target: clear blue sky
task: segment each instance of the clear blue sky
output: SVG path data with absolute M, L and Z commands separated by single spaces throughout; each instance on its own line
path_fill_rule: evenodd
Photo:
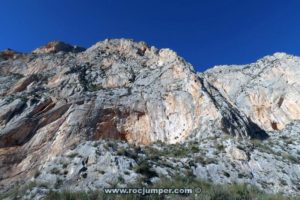
M 29 51 L 52 40 L 61 40 L 72 44 L 76 44 L 87 47 L 106 38 L 132 38 L 138 41 L 142 40 L 159 48 L 167 47 L 176 51 L 194 66 L 199 71 L 218 64 L 240 64 L 252 62 L 261 57 L 275 52 L 282 51 L 300 56 L 300 1 L 294 0 L 184 0 L 72 0 L 7 0 L 0 3 L 0 13 L 1 24 L 0 33 L 0 49 L 10 48 L 20 51 Z

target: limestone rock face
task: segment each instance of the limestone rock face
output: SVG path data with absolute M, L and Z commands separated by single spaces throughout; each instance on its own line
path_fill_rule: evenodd
M 234 160 L 248 161 L 247 160 L 249 159 L 248 156 L 245 151 L 242 150 L 236 147 L 230 147 L 226 149 L 227 154 L 228 152 L 229 157 L 230 157 Z
M 202 75 L 223 94 L 228 100 L 238 107 L 238 109 L 244 113 L 255 123 L 265 130 L 281 130 L 289 123 L 296 119 L 300 119 L 300 102 L 299 104 L 300 90 L 300 58 L 295 56 L 288 55 L 284 53 L 277 53 L 273 55 L 265 57 L 252 64 L 240 66 L 218 66 L 208 70 Z
M 58 177 L 47 174 L 48 170 L 53 170 L 57 161 L 63 162 L 62 158 L 71 157 L 67 152 L 78 150 L 78 145 L 83 145 L 87 152 L 82 152 L 82 155 L 90 155 L 89 151 L 93 149 L 94 162 L 106 162 L 105 166 L 110 166 L 105 159 L 96 157 L 96 148 L 89 147 L 107 139 L 123 140 L 130 144 L 149 145 L 159 141 L 168 144 L 182 143 L 188 141 L 201 141 L 218 136 L 230 135 L 242 139 L 266 139 L 270 134 L 265 131 L 282 129 L 293 120 L 300 118 L 299 98 L 299 58 L 282 54 L 277 54 L 263 58 L 256 63 L 245 66 L 217 67 L 197 75 L 192 66 L 170 49 L 157 49 L 140 42 L 124 39 L 115 39 L 99 42 L 86 50 L 61 42 L 52 42 L 27 54 L 18 53 L 8 49 L 0 54 L 0 188 L 35 176 L 36 171 L 46 170 L 41 179 L 53 182 Z M 237 148 L 229 147 L 228 154 L 233 160 L 248 161 L 249 155 Z M 67 180 L 73 184 L 78 173 L 74 162 Z M 115 165 L 128 166 L 137 161 L 120 159 L 123 163 Z M 92 187 L 107 186 L 102 181 Z M 94 182 L 100 177 L 95 176 Z M 105 149 L 105 143 L 100 149 Z M 97 170 L 96 165 L 92 169 Z
M 1 52 L 0 53 L 0 61 L 7 60 L 12 58 L 16 58 L 19 53 L 11 49 L 7 49 Z
M 85 49 L 81 47 L 75 46 L 70 45 L 63 42 L 57 41 L 51 41 L 53 42 L 49 42 L 48 44 L 34 50 L 33 53 L 37 54 L 50 53 L 56 53 L 61 51 L 62 52 L 72 52 L 77 53 L 85 50 Z
M 138 43 L 128 40 L 108 40 L 98 43 L 81 53 L 74 54 L 71 50 L 71 45 L 57 42 L 51 43 L 19 59 L 10 59 L 1 63 L 1 79 L 12 79 L 4 84 L 1 116 L 8 116 L 1 122 L 2 126 L 0 133 L 0 147 L 9 147 L 17 145 L 22 145 L 42 129 L 61 119 L 62 123 L 56 128 L 68 136 L 73 132 L 89 139 L 114 138 L 122 139 L 133 143 L 148 144 L 159 140 L 168 143 L 174 143 L 182 141 L 189 136 L 193 134 L 199 137 L 207 135 L 210 130 L 217 128 L 229 134 L 245 137 L 264 137 L 264 132 L 257 127 L 241 112 L 232 104 L 223 97 L 221 93 L 202 78 L 197 76 L 190 64 L 186 62 L 171 50 L 167 49 L 158 50 L 143 43 Z

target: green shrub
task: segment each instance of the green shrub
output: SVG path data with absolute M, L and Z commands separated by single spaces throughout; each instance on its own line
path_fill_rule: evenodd
M 74 157 L 78 156 L 78 153 L 71 153 L 73 154 L 69 154 L 68 157 L 71 158 L 76 158 Z
M 277 155 L 277 153 L 273 151 L 274 150 L 270 147 L 271 145 L 262 141 L 257 139 L 255 139 L 251 140 L 251 141 L 254 147 L 260 150 L 261 151 L 271 154 Z
M 34 178 L 36 178 L 42 173 L 38 170 L 36 170 L 34 174 Z
M 62 168 L 64 169 L 68 167 L 68 163 L 63 163 Z
M 140 160 L 134 168 L 135 172 L 138 173 L 139 173 L 147 177 L 148 178 L 150 178 L 158 176 L 156 172 L 152 170 L 150 165 L 148 161 L 149 160 Z
M 218 144 L 217 147 L 218 151 L 222 152 L 222 150 L 223 152 L 225 148 L 223 144 Z
M 187 144 L 185 145 L 177 143 L 178 144 L 173 144 L 162 146 L 161 146 L 158 148 L 150 146 L 149 146 L 145 148 L 145 153 L 149 156 L 147 157 L 151 157 L 151 156 L 157 159 L 162 156 L 167 157 L 179 157 L 177 158 L 186 157 L 192 153 L 198 153 L 200 150 L 197 144 Z
M 298 164 L 300 163 L 299 158 L 298 158 L 295 156 L 291 155 L 287 153 L 283 153 L 281 154 L 284 159 L 288 160 L 293 163 Z
M 52 168 L 50 172 L 52 173 L 50 174 L 60 174 L 60 170 L 58 168 L 54 167 L 55 168 Z
M 152 199 L 161 200 L 169 199 L 176 200 L 231 200 L 300 200 L 300 197 L 288 197 L 277 194 L 268 194 L 263 192 L 259 190 L 255 187 L 250 185 L 244 184 L 226 184 L 222 185 L 218 184 L 213 184 L 202 180 L 187 176 L 180 176 L 176 175 L 171 179 L 163 178 L 159 181 L 148 187 L 149 188 L 201 188 L 202 192 L 199 194 L 187 194 L 183 195 L 175 194 L 169 194 L 159 195 L 155 194 L 142 196 L 137 194 L 105 194 L 101 191 L 87 192 L 71 193 L 66 191 L 59 193 L 55 192 L 51 192 L 47 195 L 46 200 L 54 199 L 59 200 L 107 200 L 111 199 L 118 200 L 148 200 Z M 139 188 L 143 186 L 140 183 L 135 185 L 131 185 L 130 188 Z

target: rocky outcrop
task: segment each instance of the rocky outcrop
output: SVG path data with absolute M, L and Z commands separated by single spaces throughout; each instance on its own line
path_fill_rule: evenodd
M 229 134 L 238 140 L 247 141 L 254 139 L 264 140 L 274 133 L 266 131 L 283 129 L 285 125 L 300 117 L 298 111 L 298 92 L 297 66 L 300 58 L 281 54 L 266 57 L 256 63 L 245 66 L 217 67 L 196 75 L 192 66 L 170 49 L 157 49 L 144 43 L 123 39 L 114 39 L 100 42 L 85 50 L 62 42 L 52 42 L 27 54 L 13 53 L 0 54 L 0 126 L 0 168 L 1 172 L 0 183 L 4 186 L 33 177 L 35 171 L 44 171 L 41 179 L 52 182 L 64 177 L 69 184 L 73 184 L 78 174 L 70 158 L 71 171 L 64 175 L 49 175 L 49 171 L 54 170 L 57 160 L 61 161 L 77 151 L 83 151 L 81 155 L 95 154 L 94 158 L 84 165 L 93 175 L 96 181 L 99 177 L 94 170 L 100 170 L 90 164 L 108 162 L 99 156 L 90 145 L 98 145 L 97 141 L 104 141 L 104 146 L 97 148 L 102 151 L 107 139 L 123 140 L 130 144 L 151 145 L 160 141 L 169 144 L 183 143 L 189 141 L 212 141 L 216 137 L 226 138 Z M 251 162 L 250 150 L 242 150 L 235 144 L 226 148 L 229 162 Z M 138 163 L 137 156 L 128 160 L 120 159 L 121 167 L 127 168 Z M 94 188 L 106 186 L 106 182 L 102 180 L 98 183 L 92 184 Z M 77 145 L 84 145 L 84 150 L 80 149 Z M 193 172 L 199 176 L 198 168 Z M 133 155 L 127 151 L 126 155 Z M 83 182 L 78 188 L 83 187 Z
M 21 54 L 11 49 L 7 49 L 5 50 L 0 52 L 0 61 L 16 58 L 17 58 L 18 54 L 19 55 Z
M 277 53 L 271 56 L 267 56 L 250 65 L 234 66 L 220 66 L 210 69 L 203 73 L 203 76 L 213 85 L 231 102 L 237 106 L 239 110 L 245 113 L 252 121 L 265 130 L 280 130 L 295 119 L 299 119 L 300 115 L 300 105 L 298 101 L 300 88 L 299 76 L 300 70 L 299 66 L 300 62 L 300 58 L 282 53 Z
M 71 52 L 76 53 L 84 51 L 85 49 L 82 47 L 70 45 L 60 41 L 51 41 L 53 42 L 49 42 L 48 44 L 34 50 L 33 53 L 36 54 L 54 53 L 61 52 Z
M 254 123 L 242 112 L 239 111 L 237 107 L 225 98 L 219 91 L 219 90 L 212 85 L 204 78 L 200 76 L 201 81 L 203 90 L 208 94 L 216 107 L 221 114 L 221 128 L 223 132 L 229 134 L 240 137 L 249 137 L 254 138 L 265 139 L 269 136 L 266 132 Z
M 11 144 L 22 144 L 27 135 L 32 135 L 41 127 L 52 122 L 54 108 L 46 107 L 41 117 L 33 111 L 42 104 L 41 96 L 49 96 L 61 105 L 73 105 L 70 112 L 71 121 L 79 128 L 79 134 L 95 139 L 106 138 L 118 138 L 135 143 L 148 144 L 159 140 L 168 143 L 174 143 L 182 141 L 193 133 L 198 132 L 203 137 L 212 128 L 218 127 L 228 134 L 244 137 L 265 137 L 265 133 L 257 127 L 219 93 L 217 89 L 212 86 L 194 73 L 192 66 L 176 55 L 176 53 L 168 49 L 158 50 L 143 43 L 136 43 L 129 40 L 106 40 L 95 45 L 82 53 L 76 54 L 54 54 L 60 51 L 68 52 L 70 46 L 63 43 L 50 43 L 40 49 L 49 49 L 42 55 L 37 55 L 37 50 L 30 56 L 34 57 L 28 63 L 26 57 L 18 61 L 24 66 L 22 71 L 26 76 L 11 83 L 10 89 L 4 92 L 8 93 L 3 99 L 4 103 L 3 108 L 10 107 L 9 98 L 17 99 L 22 97 L 24 102 L 31 105 L 26 105 L 23 112 L 18 115 L 11 117 L 14 123 L 4 123 L 3 129 L 0 133 L 2 139 L 7 138 L 12 134 L 16 137 L 20 136 L 17 143 L 8 138 Z M 18 68 L 9 68 L 7 64 L 14 61 L 12 59 L 3 63 L 2 69 L 7 71 L 4 77 L 20 73 Z M 78 118 L 72 118 L 73 113 L 85 116 Z M 22 134 L 17 130 L 29 130 Z M 28 128 L 22 127 L 22 124 L 29 124 Z M 73 130 L 69 128 L 65 132 L 69 133 Z M 214 123 L 213 127 L 205 123 Z M 33 123 L 37 126 L 29 126 Z

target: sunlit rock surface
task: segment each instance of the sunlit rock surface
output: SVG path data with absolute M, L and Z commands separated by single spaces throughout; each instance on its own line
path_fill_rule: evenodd
M 288 149 L 281 155 L 270 155 L 267 159 L 261 151 L 253 147 L 252 140 L 280 141 L 280 135 L 286 132 L 285 126 L 293 127 L 293 121 L 300 118 L 299 89 L 300 58 L 280 53 L 268 56 L 252 64 L 243 66 L 219 66 L 198 74 L 194 70 L 192 66 L 170 49 L 157 49 L 144 43 L 123 39 L 113 39 L 100 42 L 87 49 L 55 41 L 39 48 L 30 53 L 20 53 L 9 49 L 0 53 L 0 191 L 5 191 L 15 184 L 35 181 L 44 184 L 48 183 L 50 188 L 62 189 L 69 185 L 78 190 L 84 190 L 86 185 L 91 189 L 103 188 L 115 183 L 121 175 L 124 185 L 144 174 L 134 171 L 134 166 L 138 166 L 141 158 L 148 158 L 144 151 L 135 151 L 135 156 L 128 152 L 124 154 L 118 152 L 119 148 L 131 149 L 130 145 L 151 145 L 158 142 L 168 145 L 187 145 L 196 141 L 198 152 L 179 159 L 178 163 L 194 160 L 194 165 L 184 166 L 198 176 L 215 182 L 232 183 L 242 169 L 249 173 L 256 170 L 265 170 L 260 167 L 268 159 L 275 167 L 271 174 L 279 173 L 279 167 L 289 168 L 290 164 L 281 160 L 275 162 L 277 156 L 291 155 L 297 159 L 300 151 L 294 155 L 294 150 Z M 300 172 L 287 170 L 286 175 L 282 175 L 281 179 L 286 179 L 287 187 L 281 187 L 278 179 L 278 192 L 297 194 L 300 188 L 287 189 L 294 181 L 299 180 Z M 201 150 L 207 148 L 204 161 L 212 156 L 216 158 L 224 156 L 212 168 L 207 160 L 206 166 L 198 164 L 196 158 Z M 261 180 L 268 177 L 261 174 L 243 177 L 242 181 L 252 183 L 267 191 Z M 172 176 L 169 171 L 160 165 L 166 161 L 157 162 L 149 160 L 149 164 L 158 175 Z M 248 163 L 246 167 L 229 167 L 233 162 Z M 111 147 L 106 141 L 111 139 L 123 142 Z M 229 176 L 219 175 L 228 168 Z M 180 173 L 185 173 L 181 165 L 177 163 Z M 299 134 L 297 127 L 292 133 Z M 223 152 L 212 154 L 216 149 Z M 287 132 L 286 137 L 295 137 Z M 90 160 L 84 165 L 85 159 Z M 158 147 L 162 150 L 168 147 Z M 295 145 L 300 144 L 295 140 Z
M 300 104 L 299 100 L 300 90 L 300 58 L 295 56 L 284 54 L 286 53 L 275 53 L 274 55 L 265 57 L 252 64 L 240 66 L 221 66 L 215 67 L 204 72 L 204 76 L 231 102 L 233 103 L 255 123 L 265 130 L 281 130 L 289 123 L 296 119 L 300 119 Z

